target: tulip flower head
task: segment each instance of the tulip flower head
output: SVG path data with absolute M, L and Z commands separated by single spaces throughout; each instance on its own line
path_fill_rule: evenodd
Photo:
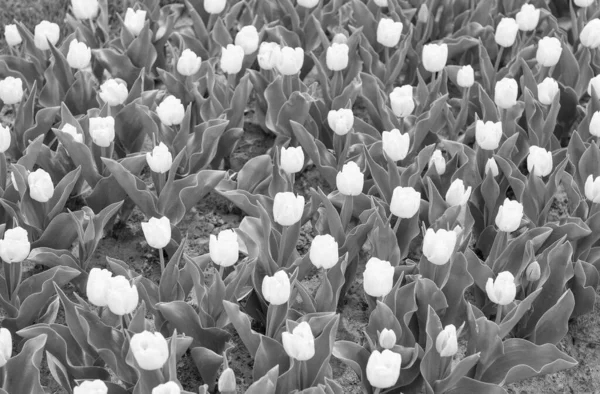
M 297 173 L 301 171 L 304 165 L 305 156 L 302 147 L 298 146 L 299 147 L 287 147 L 289 148 L 282 147 L 280 154 L 280 167 L 288 174 L 292 174 Z
M 49 50 L 51 45 L 55 46 L 58 42 L 60 35 L 60 27 L 56 23 L 52 23 L 44 20 L 35 26 L 34 33 L 34 43 L 37 48 L 44 51 Z
M 397 339 L 396 335 L 394 331 L 389 329 L 383 329 L 379 335 L 379 345 L 384 349 L 391 349 L 395 346 Z
M 12 136 L 8 127 L 4 127 L 0 124 L 0 152 L 3 153 L 7 151 L 10 147 L 12 139 Z
M 523 205 L 516 201 L 512 201 L 507 198 L 499 209 L 498 213 L 495 219 L 495 223 L 500 231 L 509 232 L 509 233 L 515 231 L 520 227 L 521 221 L 523 217 Z
M 390 204 L 390 210 L 392 214 L 400 218 L 405 219 L 412 218 L 419 211 L 421 200 L 421 193 L 410 187 L 405 187 L 397 186 L 393 192 Z
M 518 23 L 512 18 L 502 18 L 497 27 L 496 28 L 495 37 L 494 37 L 497 44 L 502 47 L 510 47 L 514 44 L 519 28 Z
M 309 254 L 310 261 L 317 268 L 329 269 L 336 265 L 339 259 L 338 243 L 336 241 L 334 237 L 328 234 L 317 235 L 311 243 Z
M 488 296 L 493 303 L 500 305 L 508 305 L 514 301 L 516 294 L 516 286 L 514 281 L 514 277 L 509 271 L 505 271 L 498 274 L 495 280 L 488 278 L 485 289 Z
M 178 60 L 177 65 L 177 70 L 181 75 L 186 76 L 190 76 L 196 74 L 199 70 L 201 66 L 202 60 L 196 53 L 189 49 L 185 49 L 181 54 Z
M 523 4 L 520 10 L 516 15 L 516 22 L 520 30 L 525 31 L 531 31 L 535 30 L 539 22 L 541 10 L 537 8 L 531 4 Z
M 589 130 L 590 134 L 596 137 L 600 137 L 600 111 L 596 111 L 592 116 L 591 121 L 590 119 Z
M 171 225 L 168 217 L 164 216 L 160 218 L 151 217 L 148 222 L 140 223 L 146 240 L 149 245 L 150 246 L 156 249 L 161 249 L 167 246 L 171 240 Z
M 518 87 L 516 80 L 512 78 L 504 78 L 497 82 L 495 86 L 494 100 L 497 106 L 502 109 L 508 109 L 513 107 L 517 103 Z
M 458 350 L 458 345 L 456 327 L 451 324 L 445 327 L 438 335 L 436 339 L 436 349 L 441 357 L 451 357 L 455 355 Z
M 106 303 L 110 311 L 114 314 L 120 316 L 131 313 L 134 311 L 138 304 L 139 296 L 136 286 L 131 284 L 124 276 L 119 275 L 110 279 L 106 292 Z
M 315 354 L 315 349 L 314 336 L 308 322 L 304 321 L 299 324 L 291 332 L 282 332 L 282 341 L 284 349 L 289 357 L 299 361 L 306 361 L 311 359 Z
M 230 368 L 228 368 L 223 371 L 218 380 L 218 391 L 221 393 L 235 393 L 237 388 L 236 381 L 235 372 Z
M 108 388 L 104 382 L 98 379 L 96 380 L 89 380 L 81 382 L 78 386 L 75 386 L 73 390 L 73 394 L 108 394 Z
M 183 119 L 185 116 L 185 109 L 180 99 L 179 99 L 174 96 L 170 95 L 161 102 L 156 109 L 156 112 L 161 122 L 166 126 L 178 125 L 182 123 Z
M 463 66 L 458 70 L 457 75 L 457 83 L 460 87 L 465 88 L 471 87 L 474 83 L 474 71 L 471 65 L 465 65 L 467 66 Z
M 220 66 L 223 71 L 228 74 L 237 74 L 241 69 L 243 64 L 244 54 L 245 54 L 243 46 L 229 44 L 227 47 L 222 48 L 222 50 L 220 62 Z
M 587 7 L 593 4 L 595 0 L 574 0 L 575 5 L 576 5 L 583 8 Z
M 150 371 L 160 369 L 166 362 L 169 356 L 169 351 L 168 344 L 165 338 L 158 332 L 153 333 L 148 331 L 143 331 L 132 336 L 130 343 L 130 348 L 136 361 L 141 369 Z
M 23 261 L 29 256 L 30 250 L 30 244 L 27 231 L 20 227 L 14 227 L 16 228 L 9 229 L 4 232 L 4 238 L 0 242 L 0 258 L 7 263 L 18 263 Z
M 101 99 L 110 106 L 115 106 L 123 104 L 127 100 L 128 96 L 128 91 L 127 86 L 125 81 L 118 79 L 109 79 L 103 83 L 100 88 L 100 92 L 98 94 Z
M 443 70 L 446 65 L 448 56 L 448 48 L 447 44 L 443 43 L 441 44 L 427 44 L 423 46 L 422 56 L 422 60 L 424 68 L 431 73 L 440 72 Z
M 436 149 L 433 153 L 429 161 L 429 167 L 433 166 L 438 174 L 438 175 L 442 175 L 445 173 L 446 169 L 446 161 L 442 153 L 439 149 Z
M 169 382 L 162 384 L 159 385 L 153 388 L 151 394 L 181 394 L 181 390 L 177 383 L 173 381 L 169 381 Z
M 393 287 L 394 267 L 392 267 L 389 261 L 381 260 L 375 257 L 371 257 L 367 263 L 363 275 L 363 285 L 366 294 L 373 297 L 382 297 L 386 295 L 391 291 Z
M 401 355 L 385 348 L 381 353 L 376 350 L 372 352 L 367 362 L 366 371 L 367 378 L 372 387 L 382 389 L 389 388 L 395 385 L 399 378 L 402 361 Z
M 423 254 L 432 264 L 441 265 L 448 263 L 454 251 L 457 241 L 457 236 L 456 231 L 440 229 L 435 231 L 430 227 L 426 232 L 423 243 Z
M 237 234 L 234 230 L 229 229 L 221 231 L 217 236 L 211 234 L 209 238 L 209 253 L 212 261 L 216 264 L 223 267 L 229 267 L 233 265 L 238 261 L 239 255 L 239 246 Z
M 128 8 L 125 15 L 124 22 L 125 27 L 132 35 L 136 37 L 140 34 L 144 27 L 147 11 L 143 10 L 135 10 L 131 8 Z
M 7 44 L 12 47 L 16 46 L 22 43 L 22 37 L 21 37 L 17 27 L 15 24 L 7 24 L 9 25 L 5 25 L 4 32 L 5 39 Z
M 258 49 L 259 45 L 259 35 L 256 27 L 252 25 L 242 27 L 238 33 L 237 33 L 234 41 L 235 45 L 241 47 L 246 55 L 249 55 L 253 53 Z
M 528 171 L 536 176 L 543 177 L 548 175 L 552 172 L 553 164 L 552 156 L 552 152 L 547 151 L 543 148 L 536 146 L 530 146 L 529 150 L 529 154 L 527 158 L 527 167 Z
M 541 268 L 538 262 L 534 261 L 527 267 L 526 272 L 526 277 L 529 282 L 535 282 L 539 280 L 541 276 Z
M 77 19 L 82 20 L 94 19 L 98 15 L 99 9 L 99 5 L 98 0 L 71 0 L 71 7 L 73 14 Z
M 343 43 L 333 43 L 328 47 L 326 54 L 326 62 L 327 68 L 333 71 L 339 71 L 343 70 L 348 66 L 349 58 L 349 48 L 347 44 Z
M 287 47 L 282 47 L 280 51 L 281 53 L 277 57 L 277 61 L 276 68 L 281 74 L 286 76 L 298 74 L 302 68 L 304 61 L 304 50 L 299 47 L 295 48 Z
M 78 132 L 76 127 L 68 123 L 66 123 L 62 128 L 61 130 L 62 132 L 71 136 L 75 142 L 83 143 L 83 136 L 82 134 Z
M 276 67 L 279 62 L 279 59 L 281 55 L 281 47 L 277 43 L 271 42 L 262 42 L 259 48 L 259 52 L 257 58 L 260 68 L 264 70 L 270 70 Z
M 471 187 L 465 187 L 463 180 L 459 179 L 455 179 L 451 184 L 446 194 L 445 199 L 449 206 L 458 206 L 463 205 L 467 203 L 470 197 L 472 189 Z
M 263 279 L 262 286 L 262 293 L 266 301 L 273 305 L 281 305 L 288 302 L 290 296 L 291 288 L 289 277 L 286 272 L 280 270 L 272 276 L 267 276 Z
M 327 117 L 329 127 L 338 135 L 342 136 L 347 134 L 352 128 L 354 123 L 354 116 L 352 110 L 343 108 L 336 110 L 330 110 Z
M 89 132 L 93 142 L 97 145 L 101 147 L 109 147 L 113 141 L 115 137 L 115 120 L 111 115 L 106 117 L 97 117 L 89 118 Z
M 545 105 L 551 105 L 553 102 L 555 97 L 560 94 L 558 82 L 552 78 L 546 77 L 538 86 L 538 98 L 541 103 Z
M 588 22 L 581 31 L 579 36 L 581 45 L 588 48 L 593 49 L 600 47 L 600 18 L 595 18 Z
M 31 198 L 36 201 L 43 203 L 49 201 L 52 197 L 54 193 L 54 186 L 51 178 L 49 173 L 40 168 L 35 171 L 29 174 L 27 179 Z
M 400 40 L 403 28 L 403 24 L 401 22 L 388 18 L 383 18 L 378 22 L 377 33 L 377 42 L 386 47 L 391 48 L 397 46 Z
M 2 368 L 12 356 L 12 345 L 13 347 L 11 332 L 7 329 L 3 327 L 0 330 L 0 368 Z
M 225 8 L 227 4 L 227 0 L 204 0 L 203 2 L 205 11 L 210 14 L 218 14 L 222 12 Z
M 542 66 L 547 67 L 551 67 L 556 65 L 560 59 L 562 52 L 562 45 L 559 39 L 555 37 L 543 37 L 538 43 L 538 47 L 536 53 L 536 59 L 538 63 Z
M 600 177 L 593 178 L 595 177 L 590 174 L 587 178 L 584 186 L 584 190 L 586 198 L 594 203 L 600 203 Z
M 487 174 L 490 170 L 494 178 L 495 177 L 499 175 L 499 169 L 497 163 L 494 159 L 495 158 L 491 158 L 489 159 L 488 159 L 485 166 L 484 171 Z
M 410 85 L 405 85 L 401 87 L 397 87 L 389 94 L 391 107 L 393 112 L 395 116 L 402 118 L 406 117 L 414 112 L 415 104 L 413 98 L 413 87 Z
M 0 100 L 6 105 L 14 105 L 20 103 L 22 100 L 24 92 L 23 91 L 23 84 L 21 79 L 9 76 L 0 81 Z
M 303 196 L 297 196 L 291 192 L 281 192 L 276 194 L 273 204 L 273 214 L 275 222 L 283 226 L 290 226 L 301 220 L 304 209 L 305 200 Z
M 89 302 L 96 306 L 101 307 L 107 306 L 106 294 L 112 278 L 112 273 L 106 269 L 94 268 L 90 271 L 88 278 L 86 288 L 86 294 Z
M 70 67 L 80 70 L 89 67 L 91 60 L 91 49 L 83 42 L 79 42 L 76 38 L 70 42 L 69 46 L 69 50 L 67 56 L 67 61 Z
M 383 150 L 387 156 L 393 161 L 397 161 L 402 160 L 407 156 L 409 150 L 410 144 L 410 137 L 408 133 L 401 134 L 401 132 L 397 129 L 393 129 L 390 131 L 383 131 L 382 136 L 382 146 Z
M 589 95 L 592 96 L 592 89 L 594 90 L 596 95 L 600 98 L 600 75 L 597 75 L 591 79 L 588 85 L 588 90 L 587 90 Z
M 152 171 L 156 173 L 163 174 L 169 171 L 171 167 L 173 159 L 172 160 L 172 155 L 167 146 L 161 141 L 160 144 L 153 148 L 152 152 L 146 152 L 146 158 L 147 162 Z
M 298 0 L 298 5 L 307 8 L 312 8 L 316 6 L 319 2 L 319 0 Z
M 488 150 L 494 150 L 498 148 L 503 135 L 502 126 L 502 122 L 491 122 L 493 121 L 484 122 L 480 120 L 476 120 L 476 141 L 478 145 L 481 149 Z
M 336 175 L 336 185 L 340 193 L 346 196 L 359 196 L 362 192 L 364 181 L 364 175 L 361 171 L 359 166 L 354 162 L 350 162 L 343 165 L 342 170 Z

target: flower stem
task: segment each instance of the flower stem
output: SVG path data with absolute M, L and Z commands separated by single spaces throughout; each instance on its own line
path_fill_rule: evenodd
M 495 321 L 497 325 L 501 325 L 500 324 L 502 320 L 502 305 L 497 304 L 497 311 Z
M 8 263 L 5 261 L 4 263 L 5 279 L 7 283 L 7 287 L 9 295 L 9 299 L 13 300 L 13 294 L 19 285 L 21 281 L 22 273 L 22 262 L 16 263 Z
M 219 276 L 222 280 L 223 279 L 224 273 L 224 271 L 225 267 L 221 265 L 219 267 Z
M 381 389 L 380 388 L 376 388 L 374 392 L 374 394 L 379 394 L 381 393 Z
M 284 258 L 285 250 L 285 246 L 287 242 L 288 234 L 289 230 L 289 226 L 283 226 L 280 241 L 279 249 L 278 258 L 277 262 L 279 267 L 283 267 Z
M 165 265 L 163 253 L 163 248 L 160 248 L 159 251 L 159 255 L 161 271 L 161 276 L 164 271 L 165 267 Z
M 398 217 L 393 229 L 394 234 L 397 234 L 400 224 L 402 220 L 402 218 Z
M 505 48 L 502 46 L 501 46 L 499 51 L 495 62 L 494 69 L 496 73 L 498 72 L 502 57 Z

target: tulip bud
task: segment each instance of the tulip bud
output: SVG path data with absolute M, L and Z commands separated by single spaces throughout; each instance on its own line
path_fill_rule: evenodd
M 22 101 L 23 95 L 23 86 L 21 78 L 16 78 L 9 76 L 4 79 L 0 80 L 0 100 L 2 100 L 5 105 L 12 105 L 17 104 Z
M 136 37 L 139 35 L 144 27 L 147 12 L 144 10 L 135 10 L 131 8 L 128 8 L 125 17 L 124 21 L 124 25 L 131 34 Z
M 393 287 L 394 267 L 392 267 L 389 261 L 381 260 L 375 257 L 371 257 L 367 263 L 363 275 L 363 284 L 365 293 L 370 296 L 375 297 L 382 297 L 386 295 L 391 291 Z
M 229 44 L 226 48 L 222 48 L 222 52 L 220 62 L 220 66 L 223 71 L 228 74 L 237 74 L 241 70 L 243 62 L 244 56 L 244 50 L 241 46 Z
M 329 269 L 336 265 L 339 259 L 338 244 L 334 237 L 328 234 L 318 235 L 313 239 L 310 247 L 309 256 L 311 263 L 318 268 Z
M 152 153 L 148 152 L 146 154 L 146 159 L 148 164 L 152 171 L 160 174 L 164 174 L 170 170 L 172 163 L 172 155 L 167 146 L 162 142 L 158 146 L 154 147 Z
M 17 192 L 19 191 L 19 190 L 15 176 L 15 171 L 11 172 L 11 180 L 12 184 Z M 27 175 L 29 175 L 30 171 L 27 171 Z
M 427 6 L 426 3 L 422 3 L 417 14 L 417 18 L 418 22 L 425 24 L 428 22 L 429 16 L 430 14 Z
M 10 131 L 8 127 L 4 127 L 0 125 L 0 152 L 2 153 L 6 152 L 9 148 L 11 144 L 12 137 Z
M 87 299 L 94 305 L 100 307 L 107 306 L 106 294 L 112 278 L 112 273 L 106 269 L 94 268 L 90 271 L 88 278 L 86 288 Z
M 218 382 L 218 391 L 225 394 L 228 393 L 236 393 L 236 379 L 234 371 L 230 368 L 226 368 L 220 376 Z
M 388 6 L 388 0 L 374 0 L 375 4 L 379 7 L 383 8 Z
M 590 174 L 587 178 L 584 186 L 584 190 L 586 198 L 594 203 L 600 203 L 600 177 L 593 178 L 595 177 Z
M 455 179 L 451 184 L 446 194 L 445 199 L 449 206 L 456 206 L 463 205 L 467 203 L 470 197 L 472 189 L 471 186 L 465 188 L 463 180 L 459 179 Z
M 205 11 L 210 14 L 218 14 L 222 12 L 225 8 L 227 4 L 227 0 L 204 0 L 203 2 Z
M 279 62 L 279 59 L 281 55 L 281 47 L 277 43 L 271 42 L 262 42 L 259 48 L 259 52 L 257 58 L 260 68 L 264 70 L 270 70 L 276 67 Z
M 500 305 L 507 305 L 514 301 L 516 294 L 516 286 L 514 282 L 514 277 L 509 271 L 505 271 L 498 274 L 495 281 L 491 278 L 488 278 L 485 289 L 488 296 L 493 303 Z
M 91 60 L 91 49 L 83 42 L 79 42 L 76 38 L 70 42 L 69 49 L 67 56 L 67 61 L 70 67 L 79 70 L 87 68 L 90 64 Z
M 530 146 L 529 150 L 529 154 L 527 158 L 527 167 L 528 171 L 536 176 L 543 177 L 549 175 L 552 171 L 553 165 L 552 156 L 552 152 L 547 151 L 543 148 L 535 146 Z
M 9 46 L 13 47 L 22 43 L 22 38 L 19 33 L 16 25 L 14 24 L 10 24 L 5 26 L 4 32 L 6 41 Z
M 280 165 L 284 172 L 288 174 L 293 174 L 301 171 L 304 165 L 304 161 L 305 159 L 302 147 L 298 146 L 299 147 L 287 147 L 289 148 L 282 147 L 280 155 Z
M 476 142 L 482 149 L 487 150 L 494 150 L 498 148 L 503 134 L 502 131 L 502 122 L 491 122 L 493 121 L 484 122 L 480 120 L 477 120 L 476 125 Z
M 455 231 L 450 231 L 442 229 L 435 231 L 430 227 L 426 232 L 423 242 L 423 255 L 432 263 L 436 265 L 444 265 L 450 260 L 455 248 L 457 239 L 457 235 Z
M 517 201 L 512 201 L 506 198 L 502 206 L 499 207 L 498 213 L 495 219 L 495 223 L 499 230 L 505 232 L 512 232 L 517 230 L 520 226 L 523 215 L 523 206 Z
M 73 394 L 108 394 L 108 388 L 103 381 L 97 379 L 93 381 L 89 380 L 81 382 L 79 385 L 74 387 Z
M 332 41 L 332 45 L 333 43 L 342 44 L 347 44 L 348 38 L 348 37 L 345 33 L 336 33 L 333 38 Z
M 397 161 L 402 160 L 407 156 L 409 150 L 410 142 L 410 137 L 408 133 L 403 134 L 402 135 L 398 129 L 394 129 L 390 131 L 384 131 L 382 134 L 382 144 L 383 150 L 387 156 L 393 161 Z
M 100 87 L 100 91 L 98 94 L 101 99 L 110 106 L 115 106 L 123 104 L 127 100 L 128 96 L 128 91 L 127 86 L 125 81 L 121 80 L 113 79 L 109 79 L 103 83 Z
M 304 60 L 304 52 L 302 48 L 283 47 L 280 51 L 280 55 L 277 56 L 278 60 L 276 65 L 277 69 L 281 74 L 286 75 L 294 75 L 299 73 L 302 68 Z
M 425 69 L 430 72 L 441 72 L 446 65 L 448 56 L 448 48 L 447 44 L 427 44 L 423 46 L 422 57 L 422 61 Z
M 487 160 L 484 170 L 486 174 L 487 174 L 490 170 L 494 178 L 495 177 L 498 176 L 499 173 L 499 169 L 497 164 L 493 157 Z
M 115 120 L 111 115 L 106 117 L 101 117 L 89 118 L 89 132 L 93 142 L 97 145 L 101 147 L 109 147 L 113 141 L 115 137 Z
M 258 49 L 259 43 L 259 35 L 257 30 L 255 26 L 249 25 L 244 27 L 236 34 L 235 41 L 235 45 L 242 47 L 245 54 L 249 55 L 253 53 Z
M 414 111 L 415 105 L 413 98 L 413 87 L 410 85 L 405 85 L 401 87 L 397 87 L 391 92 L 389 96 L 392 110 L 395 116 L 403 118 L 409 115 Z
M 34 43 L 37 48 L 41 50 L 50 50 L 50 45 L 56 45 L 59 39 L 60 35 L 60 28 L 56 23 L 52 23 L 44 20 L 35 26 L 34 33 Z
M 316 6 L 319 2 L 319 0 L 298 0 L 298 5 L 307 8 L 312 8 Z
M 474 71 L 472 67 L 473 66 L 468 65 L 460 68 L 457 73 L 457 83 L 460 87 L 465 88 L 471 87 L 474 83 Z
M 154 42 L 156 42 L 162 39 L 166 33 L 167 29 L 167 27 L 159 21 L 158 24 L 159 27 L 158 28 L 156 31 L 154 39 Z
M 185 116 L 185 109 L 180 99 L 176 98 L 177 97 L 171 95 L 164 99 L 156 109 L 157 114 L 162 123 L 166 126 L 178 125 L 182 123 L 183 119 Z
M 454 325 L 450 324 L 445 327 L 438 335 L 436 339 L 436 349 L 441 357 L 452 357 L 457 353 L 458 349 L 458 345 L 456 329 Z
M 594 0 L 574 0 L 575 5 L 576 5 L 583 8 L 587 7 L 594 3 Z
M 600 137 L 600 111 L 597 111 L 592 115 L 589 126 L 589 130 L 590 134 L 596 137 Z
M 338 110 L 330 110 L 327 117 L 329 127 L 338 135 L 342 136 L 347 134 L 352 128 L 354 123 L 354 116 L 352 110 L 343 108 Z
M 342 44 L 334 43 L 327 48 L 326 57 L 326 64 L 328 68 L 333 71 L 339 71 L 343 70 L 348 66 L 349 58 L 349 48 L 347 44 Z
M 545 105 L 551 105 L 556 95 L 559 94 L 559 86 L 557 82 L 553 78 L 547 77 L 538 85 L 538 98 L 541 103 Z
M 216 264 L 223 267 L 229 267 L 233 265 L 238 261 L 239 255 L 239 248 L 238 237 L 234 230 L 222 230 L 217 236 L 211 234 L 209 240 L 209 251 L 211 260 Z
M 516 22 L 520 30 L 525 31 L 531 31 L 535 30 L 538 24 L 540 16 L 541 11 L 531 4 L 523 4 L 520 10 L 516 15 Z
M 534 261 L 527 267 L 526 272 L 526 277 L 529 282 L 534 282 L 539 280 L 541 276 L 541 269 L 539 263 L 536 261 Z
M 562 47 L 561 43 L 559 39 L 554 37 L 543 37 L 538 43 L 538 47 L 536 53 L 536 59 L 538 63 L 542 66 L 546 67 L 550 67 L 555 66 L 558 62 L 561 56 L 562 52 Z
M 171 240 L 171 225 L 168 217 L 164 216 L 160 218 L 151 217 L 148 222 L 142 222 L 141 225 L 146 241 L 152 248 L 161 249 L 167 246 Z
M 137 363 L 141 369 L 150 371 L 160 369 L 167 362 L 169 355 L 169 348 L 166 339 L 158 332 L 153 333 L 148 331 L 143 331 L 132 336 L 130 343 L 130 348 Z
M 508 109 L 512 107 L 517 104 L 518 86 L 516 80 L 512 78 L 504 78 L 496 83 L 495 88 L 494 100 L 497 106 L 502 109 Z
M 267 276 L 263 279 L 262 286 L 262 291 L 264 299 L 272 305 L 281 305 L 287 303 L 289 299 L 291 290 L 291 286 L 289 278 L 285 271 L 279 270 L 272 276 Z
M 516 39 L 517 34 L 519 29 L 519 26 L 516 21 L 512 18 L 502 18 L 498 25 L 496 29 L 495 36 L 495 40 L 498 45 L 504 47 L 509 47 L 513 45 Z
M 379 335 L 379 344 L 382 348 L 387 349 L 391 349 L 395 346 L 397 339 L 396 335 L 394 331 L 389 329 L 383 329 Z
M 442 154 L 442 152 L 438 149 L 436 149 L 432 155 L 429 162 L 429 166 L 431 167 L 432 165 L 435 167 L 436 171 L 439 175 L 443 175 L 445 173 L 446 169 L 446 161 Z
M 282 341 L 284 349 L 289 357 L 299 361 L 306 361 L 311 359 L 315 354 L 315 349 L 314 336 L 308 322 L 303 321 L 294 328 L 291 332 L 282 332 Z
M 198 56 L 190 49 L 185 49 L 182 53 L 178 60 L 177 65 L 177 70 L 181 75 L 186 76 L 190 76 L 196 74 L 199 70 L 201 66 L 202 59 Z
M 152 389 L 152 393 L 150 394 L 181 394 L 181 390 L 179 386 L 173 381 L 169 381 L 169 382 L 162 384 L 159 385 Z
M 110 279 L 106 291 L 106 303 L 110 311 L 114 314 L 120 316 L 131 313 L 134 311 L 138 304 L 139 296 L 136 286 L 130 284 L 128 280 L 123 276 L 117 276 Z
M 389 388 L 395 385 L 399 378 L 402 361 L 401 355 L 390 350 L 387 349 L 380 352 L 376 350 L 371 353 L 367 363 L 366 370 L 367 378 L 371 386 L 381 389 Z
M 394 190 L 390 204 L 390 209 L 391 213 L 400 218 L 406 219 L 414 216 L 419 211 L 421 199 L 421 193 L 416 191 L 414 188 L 397 186 Z
M 362 192 L 364 181 L 364 176 L 359 167 L 355 162 L 350 162 L 343 165 L 342 170 L 336 175 L 336 185 L 340 193 L 346 196 L 359 196 Z
M 591 49 L 595 49 L 600 47 L 600 19 L 596 18 L 588 22 L 580 32 L 580 41 L 583 46 Z
M 23 261 L 29 256 L 30 250 L 30 243 L 28 239 L 28 234 L 26 230 L 20 227 L 15 227 L 15 228 L 6 230 L 4 233 L 4 239 L 0 240 L 0 258 L 7 263 L 18 263 Z
M 99 5 L 98 0 L 71 0 L 71 6 L 73 14 L 77 19 L 82 20 L 92 19 L 96 17 L 99 11 Z
M 403 24 L 401 22 L 397 22 L 392 19 L 388 18 L 382 18 L 378 24 L 376 35 L 377 42 L 386 47 L 393 47 L 397 46 L 400 40 L 403 28 Z
M 52 180 L 50 176 L 47 172 L 40 168 L 33 172 L 28 175 L 28 182 L 30 193 L 31 198 L 39 202 L 44 203 L 48 201 L 52 198 L 54 191 L 54 186 Z
M 597 96 L 600 97 L 600 74 L 592 78 L 591 78 L 591 79 L 588 86 L 588 90 L 587 90 L 589 95 L 592 96 L 592 87 L 596 93 Z
M 76 127 L 70 124 L 66 123 L 62 128 L 61 130 L 62 132 L 71 136 L 75 142 L 83 143 L 83 135 L 79 133 L 78 132 Z
M 280 192 L 275 195 L 273 206 L 273 214 L 275 222 L 283 226 L 290 226 L 301 220 L 304 209 L 305 200 L 303 196 L 297 196 L 291 192 Z

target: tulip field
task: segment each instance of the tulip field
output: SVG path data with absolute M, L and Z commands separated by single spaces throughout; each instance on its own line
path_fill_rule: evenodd
M 600 393 L 600 1 L 594 0 L 46 0 L 0 1 L 0 394 L 417 394 Z

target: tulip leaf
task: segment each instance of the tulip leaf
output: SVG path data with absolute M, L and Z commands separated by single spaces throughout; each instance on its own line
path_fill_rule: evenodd
M 246 391 L 246 394 L 275 394 L 275 388 L 278 376 L 279 376 L 279 365 L 276 365 L 258 380 L 253 383 Z
M 507 391 L 503 388 L 501 386 L 489 383 L 482 382 L 468 377 L 462 377 L 455 386 L 446 391 L 447 394 L 477 393 L 496 394 L 507 394 Z
M 202 347 L 195 347 L 191 349 L 191 355 L 204 383 L 208 384 L 210 391 L 214 388 L 218 375 L 220 369 L 223 363 L 223 356 L 212 351 L 212 350 Z
M 366 368 L 370 354 L 368 350 L 354 342 L 348 341 L 336 341 L 333 350 L 333 355 L 351 368 L 357 375 L 367 394 L 373 394 L 373 389 L 366 378 L 367 375 Z
M 253 377 L 255 382 L 267 374 L 272 368 L 278 365 L 281 370 L 286 371 L 290 368 L 290 358 L 285 351 L 282 344 L 273 339 L 266 336 L 261 336 L 259 345 L 254 358 Z M 278 380 L 277 387 L 281 382 L 282 374 L 280 375 Z
M 241 312 L 239 305 L 225 300 L 223 302 L 223 306 L 232 324 L 246 347 L 252 358 L 255 358 L 257 350 L 259 348 L 262 335 L 258 333 L 251 328 L 251 322 L 249 317 L 245 313 Z
M 575 299 L 571 290 L 567 290 L 558 300 L 554 305 L 547 309 L 537 322 L 532 337 L 532 342 L 538 345 L 541 345 L 549 343 L 555 345 L 568 333 L 568 322 L 575 306 Z
M 45 394 L 45 392 L 40 382 L 40 371 L 44 348 L 48 338 L 44 333 L 27 341 L 21 351 L 18 355 L 8 360 L 4 367 L 6 375 L 2 387 L 6 392 L 11 393 Z

